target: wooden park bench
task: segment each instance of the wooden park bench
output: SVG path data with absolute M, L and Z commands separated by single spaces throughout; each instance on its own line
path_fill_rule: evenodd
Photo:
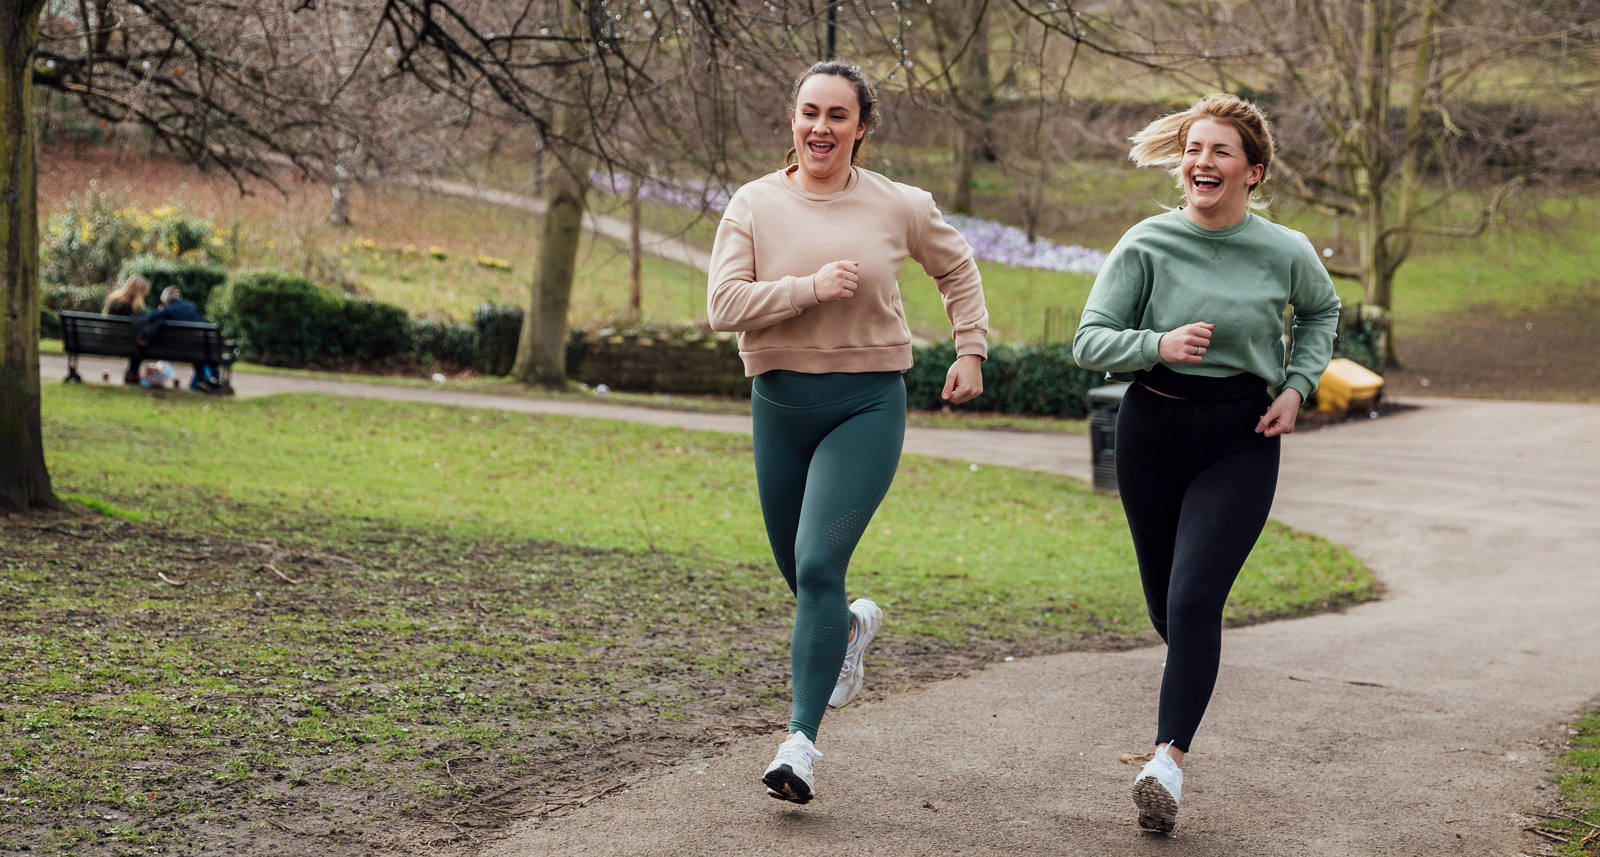
M 164 360 L 186 363 L 211 364 L 217 368 L 223 391 L 231 393 L 231 366 L 235 362 L 234 343 L 223 339 L 218 325 L 204 322 L 165 321 L 149 343 L 141 348 L 135 342 L 134 317 L 105 315 L 62 310 L 59 314 L 64 350 L 68 356 L 69 372 L 63 382 L 83 382 L 77 367 L 79 356 L 84 354 L 129 358 L 137 356 L 144 360 Z

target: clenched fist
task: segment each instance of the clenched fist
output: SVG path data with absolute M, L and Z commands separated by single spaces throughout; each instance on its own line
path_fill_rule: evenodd
M 840 260 L 826 264 L 813 275 L 814 292 L 819 302 L 824 303 L 834 301 L 847 300 L 853 296 L 858 286 L 858 275 L 860 263 L 855 261 Z

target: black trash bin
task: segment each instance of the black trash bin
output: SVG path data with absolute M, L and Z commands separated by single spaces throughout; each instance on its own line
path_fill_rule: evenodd
M 1114 383 L 1093 388 L 1087 392 L 1090 406 L 1089 427 L 1092 461 L 1093 487 L 1097 490 L 1115 493 L 1117 489 L 1115 458 L 1115 429 L 1118 410 L 1129 383 Z

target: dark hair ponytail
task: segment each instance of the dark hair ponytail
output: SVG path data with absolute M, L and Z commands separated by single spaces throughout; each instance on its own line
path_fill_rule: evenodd
M 859 120 L 869 132 L 879 123 L 879 114 L 875 89 L 860 67 L 835 59 L 816 62 L 797 78 L 791 92 L 790 107 L 791 116 L 796 106 L 799 90 L 806 80 L 815 75 L 821 74 L 842 77 L 852 84 L 856 90 L 859 106 Z M 866 139 L 864 135 L 853 141 L 851 160 L 853 165 L 863 166 L 858 153 Z M 785 166 L 797 163 L 797 150 L 791 146 L 785 157 Z

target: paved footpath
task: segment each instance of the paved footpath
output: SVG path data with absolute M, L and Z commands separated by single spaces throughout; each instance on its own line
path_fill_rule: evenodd
M 1218 690 L 1192 754 L 1176 837 L 1137 833 L 1128 792 L 1135 767 L 1118 762 L 1118 754 L 1148 749 L 1164 649 L 1033 657 L 828 715 L 819 745 L 818 799 L 803 808 L 767 799 L 757 783 L 778 737 L 743 740 L 723 755 L 687 763 L 560 819 L 526 825 L 484 851 L 485 857 L 548 855 L 1177 855 L 1515 855 L 1537 847 L 1519 829 L 1549 798 L 1543 787 L 1561 723 L 1600 692 L 1600 406 L 1427 399 L 1414 411 L 1288 438 L 1274 517 L 1351 547 L 1388 587 L 1384 599 L 1339 613 L 1227 631 Z M 632 419 L 716 430 L 748 431 L 746 419 L 240 374 L 241 395 L 306 390 Z M 907 450 L 1087 477 L 1087 440 L 1081 437 L 913 429 Z M 46 357 L 44 376 L 60 378 L 63 360 Z

